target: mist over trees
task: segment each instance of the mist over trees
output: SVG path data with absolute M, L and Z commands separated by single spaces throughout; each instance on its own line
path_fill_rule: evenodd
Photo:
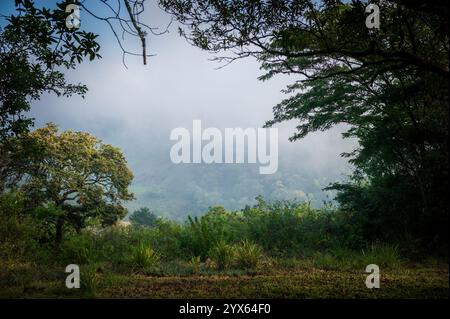
M 373 2 L 380 6 L 381 26 L 379 30 L 366 28 L 365 2 L 316 1 L 191 1 L 163 0 L 161 5 L 181 23 L 180 33 L 191 43 L 201 49 L 217 53 L 217 60 L 225 63 L 252 56 L 259 60 L 266 73 L 260 80 L 269 80 L 280 73 L 293 75 L 293 83 L 285 90 L 292 95 L 274 107 L 274 118 L 265 125 L 270 126 L 289 120 L 298 120 L 298 131 L 290 138 L 297 141 L 311 132 L 328 129 L 339 123 L 348 124 L 350 128 L 343 136 L 358 139 L 359 147 L 346 155 L 355 166 L 355 171 L 350 182 L 336 184 L 329 188 L 339 190 L 337 198 L 344 208 L 366 216 L 369 221 L 366 226 L 367 236 L 373 239 L 382 237 L 393 238 L 414 236 L 430 247 L 448 242 L 448 200 L 445 194 L 448 186 L 448 85 L 449 74 L 448 11 L 441 2 L 410 2 L 404 1 Z

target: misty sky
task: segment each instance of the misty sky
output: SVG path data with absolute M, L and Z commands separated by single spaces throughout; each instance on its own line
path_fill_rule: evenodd
M 298 78 L 294 76 L 282 76 L 263 83 L 256 78 L 262 74 L 257 61 L 250 59 L 241 60 L 219 70 L 217 62 L 208 61 L 214 56 L 189 45 L 177 32 L 177 24 L 173 23 L 167 35 L 148 37 L 148 52 L 157 55 L 148 59 L 148 66 L 143 66 L 141 57 L 126 57 L 127 70 L 122 63 L 122 53 L 107 26 L 82 12 L 81 19 L 82 27 L 100 35 L 101 53 L 103 58 L 94 62 L 87 62 L 68 72 L 68 81 L 87 84 L 89 91 L 84 100 L 77 96 L 69 98 L 59 98 L 53 95 L 46 95 L 39 101 L 33 103 L 31 115 L 36 118 L 36 128 L 50 121 L 59 124 L 60 128 L 87 131 L 109 143 L 122 149 L 136 177 L 136 183 L 143 185 L 155 183 L 151 178 L 141 180 L 140 176 L 164 176 L 171 173 L 164 170 L 170 162 L 169 151 L 174 142 L 169 140 L 170 131 L 176 127 L 185 127 L 191 130 L 193 119 L 200 119 L 203 125 L 222 129 L 226 127 L 261 127 L 265 121 L 272 118 L 272 107 L 287 96 L 279 91 Z M 348 173 L 349 167 L 345 160 L 340 157 L 341 153 L 352 149 L 354 142 L 342 139 L 339 128 L 313 134 L 302 140 L 292 143 L 286 139 L 294 132 L 295 122 L 279 126 L 280 164 L 278 170 L 285 174 L 299 166 L 313 176 L 327 177 L 331 183 L 335 178 Z M 156 6 L 150 6 L 141 20 L 150 25 L 164 28 L 171 18 Z M 124 44 L 129 48 L 139 50 L 138 39 L 130 38 Z M 137 196 L 137 203 L 151 207 L 152 203 Z M 178 170 L 189 169 L 192 164 L 181 164 Z M 177 196 L 176 192 L 166 188 L 171 196 Z M 260 175 L 253 178 L 266 178 Z

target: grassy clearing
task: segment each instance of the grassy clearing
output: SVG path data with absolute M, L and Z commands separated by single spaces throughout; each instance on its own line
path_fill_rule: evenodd
M 128 227 L 119 226 L 103 227 L 94 224 L 79 233 L 68 231 L 61 245 L 54 245 L 46 239 L 45 232 L 32 221 L 12 216 L 5 219 L 7 227 L 0 223 L 0 234 L 4 239 L 0 244 L 0 297 L 7 298 L 226 298 L 448 298 L 449 284 L 448 257 L 422 253 L 412 253 L 414 247 L 393 242 L 362 241 L 356 230 L 343 227 L 349 223 L 336 219 L 339 213 L 313 209 L 306 204 L 249 208 L 242 212 L 228 212 L 218 206 L 200 218 L 189 218 L 185 225 L 162 219 L 154 219 L 154 225 L 146 227 L 136 225 Z M 369 264 L 379 265 L 381 272 L 381 288 L 377 290 L 366 289 L 364 271 Z M 69 264 L 79 264 L 81 273 L 81 289 L 67 289 L 65 267 Z
M 220 271 L 207 269 L 204 264 L 198 265 L 197 273 L 189 272 L 190 262 L 181 262 L 157 273 L 146 275 L 145 271 L 130 273 L 116 273 L 106 270 L 102 265 L 81 269 L 82 288 L 69 290 L 64 285 L 64 269 L 42 270 L 28 265 L 27 272 L 20 272 L 8 283 L 2 280 L 0 291 L 0 298 L 449 298 L 449 271 L 448 264 L 437 263 L 426 265 L 408 265 L 407 267 L 381 270 L 381 289 L 368 289 L 365 285 L 366 274 L 362 270 L 338 270 L 327 267 L 315 267 L 311 261 L 292 259 L 284 260 L 268 260 L 256 270 L 250 271 L 231 269 Z M 181 274 L 174 275 L 175 271 Z

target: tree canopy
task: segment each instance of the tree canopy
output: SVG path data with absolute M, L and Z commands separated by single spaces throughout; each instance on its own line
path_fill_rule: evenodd
M 158 217 L 146 207 L 142 207 L 131 214 L 130 219 L 131 223 L 138 226 L 151 227 L 155 227 Z
M 26 159 L 18 169 L 18 173 L 22 176 L 20 189 L 25 195 L 31 207 L 53 208 L 39 211 L 54 212 L 51 216 L 56 226 L 55 241 L 60 242 L 62 238 L 64 224 L 67 223 L 77 230 L 83 228 L 88 218 L 96 218 L 106 225 L 111 224 L 126 215 L 126 209 L 122 206 L 123 202 L 133 199 L 133 194 L 127 191 L 133 177 L 124 157 L 119 149 L 104 143 L 86 132 L 65 131 L 60 133 L 54 124 L 49 124 L 36 130 L 22 138 L 16 140 L 14 155 L 18 158 Z M 31 153 L 29 145 L 34 145 Z
M 80 84 L 71 84 L 66 82 L 63 69 L 72 69 L 86 57 L 92 60 L 100 57 L 99 53 L 100 47 L 96 40 L 97 36 L 92 33 L 81 30 L 69 29 L 65 26 L 65 13 L 63 4 L 59 6 L 54 10 L 44 9 L 37 9 L 31 1 L 15 1 L 18 8 L 18 14 L 7 17 L 7 24 L 0 34 L 0 72 L 2 76 L 0 80 L 0 142 L 12 135 L 18 135 L 27 131 L 32 124 L 32 119 L 26 118 L 24 113 L 30 110 L 30 102 L 39 98 L 45 92 L 52 92 L 58 95 L 69 96 L 73 94 L 85 94 L 87 88 Z

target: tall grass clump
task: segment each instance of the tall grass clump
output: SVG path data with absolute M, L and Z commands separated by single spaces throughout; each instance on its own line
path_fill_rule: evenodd
M 132 265 L 138 268 L 146 268 L 153 267 L 157 265 L 159 261 L 159 256 L 152 247 L 143 243 L 140 243 L 133 249 L 132 254 Z
M 322 269 L 336 269 L 343 268 L 343 264 L 341 259 L 330 253 L 320 253 L 320 252 L 313 255 L 312 259 L 312 263 L 314 267 Z
M 200 270 L 201 261 L 201 257 L 199 256 L 194 256 L 190 259 L 189 264 L 190 268 L 191 267 L 193 275 L 194 274 L 198 274 L 198 273 Z
M 234 258 L 235 251 L 234 246 L 233 246 L 229 244 L 224 241 L 220 241 L 210 250 L 209 254 L 212 260 L 216 263 L 217 267 L 219 270 L 223 270 L 228 269 L 231 265 Z
M 80 272 L 80 282 L 82 291 L 89 297 L 93 297 L 96 295 L 99 281 L 99 278 L 97 273 L 95 267 L 89 267 Z
M 380 244 L 376 243 L 369 246 L 368 250 L 363 250 L 362 255 L 362 260 L 365 265 L 371 264 L 375 264 L 379 266 L 394 269 L 398 269 L 403 265 L 403 261 L 400 255 L 398 245 Z
M 258 245 L 248 240 L 243 240 L 240 245 L 236 247 L 236 251 L 235 255 L 236 259 L 236 267 L 244 269 L 256 269 L 257 266 L 262 256 L 262 248 Z

